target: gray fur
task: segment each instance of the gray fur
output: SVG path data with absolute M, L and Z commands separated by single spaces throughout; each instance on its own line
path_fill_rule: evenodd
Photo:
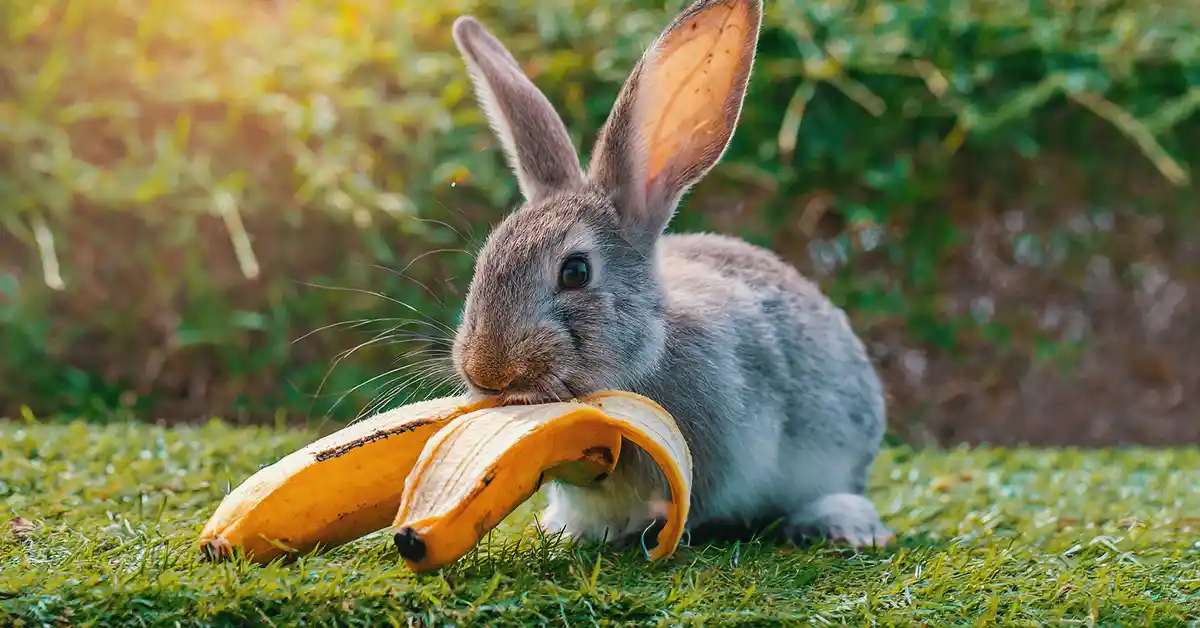
M 464 16 L 456 20 L 452 28 L 453 37 L 467 64 L 470 78 L 494 132 L 501 141 L 509 163 L 513 165 L 521 191 L 527 200 L 534 201 L 555 190 L 574 187 L 582 182 L 582 172 L 577 155 L 564 124 L 544 95 L 521 70 L 519 65 L 505 47 L 472 17 Z
M 563 400 L 606 388 L 631 390 L 656 400 L 676 417 L 693 453 L 694 479 L 689 529 L 710 521 L 751 521 L 779 512 L 797 534 L 813 529 L 859 546 L 885 541 L 890 535 L 865 495 L 866 474 L 881 444 L 886 412 L 881 382 L 846 316 L 808 280 L 774 253 L 735 238 L 713 234 L 662 235 L 680 197 L 718 161 L 731 138 L 753 59 L 762 0 L 703 0 L 687 8 L 664 32 L 669 33 L 710 7 L 738 5 L 751 11 L 755 29 L 747 36 L 733 96 L 712 118 L 729 127 L 717 144 L 692 142 L 672 158 L 664 176 L 653 182 L 643 176 L 636 115 L 654 115 L 637 106 L 639 94 L 655 88 L 641 82 L 659 49 L 657 41 L 632 73 L 600 137 L 587 178 L 536 176 L 538 192 L 497 226 L 480 251 L 453 350 L 455 365 L 469 390 L 498 389 L 503 399 L 528 402 Z M 663 475 L 645 453 L 629 444 L 610 478 L 588 488 L 550 483 L 543 525 L 578 538 L 620 538 L 641 532 L 653 519 L 668 496 Z M 499 43 L 471 18 L 461 18 L 454 29 L 460 49 L 481 68 L 517 67 Z M 577 157 L 560 155 L 562 146 L 535 154 L 523 150 L 518 140 L 516 152 L 506 152 L 516 172 L 568 173 L 578 166 Z M 582 290 L 558 291 L 556 278 L 564 257 L 584 253 L 592 263 L 592 282 Z M 534 131 L 563 124 L 552 110 L 507 118 L 513 136 L 548 140 Z M 519 93 L 522 104 L 532 101 L 527 86 L 506 73 L 508 89 L 493 87 L 479 99 L 499 98 L 499 111 L 523 111 L 503 95 Z M 525 157 L 539 162 L 557 153 L 560 167 L 524 163 Z

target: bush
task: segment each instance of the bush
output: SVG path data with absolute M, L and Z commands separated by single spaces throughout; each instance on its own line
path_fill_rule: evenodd
M 446 371 L 435 367 L 471 269 L 470 250 L 518 196 L 450 39 L 449 24 L 459 13 L 474 12 L 499 34 L 562 113 L 585 157 L 626 73 L 682 2 L 456 2 L 416 4 L 393 1 L 156 3 L 138 0 L 99 3 L 11 0 L 0 7 L 0 128 L 11 141 L 0 146 L 0 193 L 3 197 L 0 411 L 104 415 L 114 407 L 176 421 L 217 414 L 248 422 L 284 415 L 350 417 L 387 403 L 445 392 Z M 776 248 L 819 277 L 871 338 L 900 333 L 911 342 L 951 356 L 981 346 L 1050 358 L 1071 357 L 1080 338 L 1045 333 L 1015 315 L 984 320 L 945 307 L 947 269 L 986 210 L 960 201 L 1004 183 L 1047 207 L 1060 187 L 1023 174 L 1055 160 L 1089 181 L 1072 198 L 1084 203 L 1127 204 L 1185 229 L 1196 213 L 1190 175 L 1198 147 L 1200 14 L 1165 7 L 1091 0 L 1068 10 L 1027 0 L 919 3 L 790 1 L 768 2 L 758 62 L 739 131 L 724 162 L 693 195 L 671 228 L 728 230 Z M 1086 252 L 1113 244 L 1112 234 L 1083 238 L 1059 231 L 1038 235 L 1031 225 L 1016 248 Z M 331 369 L 337 350 L 374 341 Z

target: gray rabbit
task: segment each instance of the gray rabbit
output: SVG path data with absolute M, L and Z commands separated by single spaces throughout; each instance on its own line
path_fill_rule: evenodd
M 496 226 L 479 252 L 452 352 L 455 367 L 472 395 L 496 395 L 511 403 L 569 400 L 599 389 L 625 389 L 655 399 L 676 417 L 694 455 L 694 485 L 688 526 L 749 524 L 773 516 L 786 518 L 785 532 L 794 540 L 817 535 L 857 547 L 887 544 L 893 537 L 865 495 L 866 476 L 880 446 L 886 422 L 882 384 L 845 314 L 795 269 L 772 252 L 726 235 L 663 233 L 682 196 L 720 160 L 734 132 L 754 59 L 762 12 L 761 0 L 700 0 L 685 9 L 647 51 L 626 82 L 598 138 L 591 162 L 585 172 L 560 117 L 503 45 L 471 16 L 458 17 L 452 29 L 481 105 L 501 143 L 526 201 Z M 660 519 L 668 491 L 663 475 L 645 452 L 628 444 L 611 477 L 585 487 L 552 483 L 545 488 L 549 505 L 539 519 L 544 528 L 576 539 L 615 540 L 639 538 Z

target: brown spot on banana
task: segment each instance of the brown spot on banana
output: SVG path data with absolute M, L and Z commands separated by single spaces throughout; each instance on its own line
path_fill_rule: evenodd
M 413 421 L 408 424 L 394 428 L 380 431 L 316 453 L 313 457 L 317 462 L 321 462 L 342 456 L 357 448 L 398 435 L 410 432 L 434 422 L 430 420 Z
M 595 446 L 585 449 L 583 452 L 585 458 L 602 460 L 604 464 L 609 465 L 614 464 L 615 458 L 613 452 L 610 448 L 601 446 Z

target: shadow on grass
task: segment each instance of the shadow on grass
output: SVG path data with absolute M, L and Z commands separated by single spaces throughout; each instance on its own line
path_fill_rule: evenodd
M 729 522 L 706 524 L 695 529 L 684 539 L 689 547 L 709 546 L 722 548 L 751 543 L 757 543 L 780 549 L 808 550 L 815 549 L 834 549 L 841 548 L 847 551 L 856 551 L 818 537 L 791 537 L 784 532 L 784 519 L 780 517 L 760 519 L 747 524 Z M 866 548 L 857 551 L 881 552 L 885 553 L 900 549 L 943 549 L 949 545 L 948 541 L 935 539 L 927 534 L 915 534 L 911 535 L 900 535 L 888 546 L 876 548 Z

